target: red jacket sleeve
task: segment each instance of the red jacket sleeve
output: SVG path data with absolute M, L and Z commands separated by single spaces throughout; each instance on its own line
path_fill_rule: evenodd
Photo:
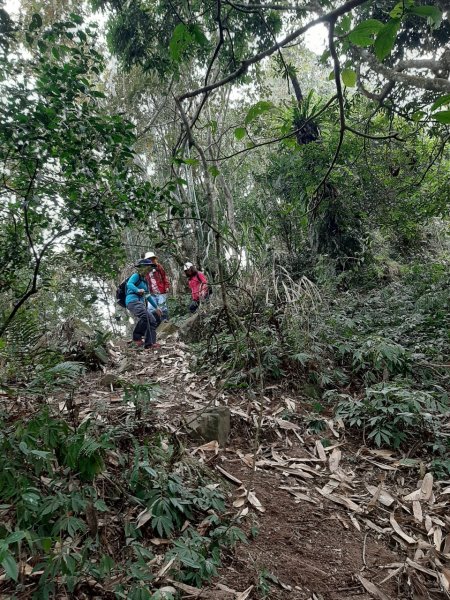
M 199 289 L 199 294 L 200 298 L 204 299 L 208 294 L 208 284 L 206 276 L 201 272 L 197 272 L 197 276 L 201 283 L 200 282 Z
M 170 287 L 169 280 L 164 269 L 161 265 L 158 265 L 158 270 L 160 274 L 162 288 L 161 293 L 167 293 Z

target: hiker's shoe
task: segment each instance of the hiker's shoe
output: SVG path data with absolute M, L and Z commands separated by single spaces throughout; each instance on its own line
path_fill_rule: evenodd
M 133 340 L 132 344 L 136 347 L 138 347 L 138 348 L 143 346 L 144 344 L 143 340 Z
M 150 350 L 161 348 L 161 344 L 157 343 L 151 345 L 145 346 L 145 349 Z

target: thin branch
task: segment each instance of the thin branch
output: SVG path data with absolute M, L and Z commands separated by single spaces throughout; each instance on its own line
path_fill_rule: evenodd
M 399 133 L 395 132 L 396 133 L 379 136 L 372 135 L 364 133 L 353 128 L 345 124 L 345 130 L 349 131 L 359 136 L 367 139 L 376 140 L 382 140 L 395 139 L 399 141 L 406 141 L 401 138 Z
M 450 92 L 450 81 L 447 79 L 436 77 L 432 79 L 418 75 L 407 74 L 386 66 L 378 61 L 376 57 L 366 50 L 360 50 L 359 55 L 370 67 L 373 71 L 383 76 L 384 78 L 393 82 L 401 83 L 409 87 L 418 88 L 435 92 Z M 402 61 L 400 64 L 402 68 L 407 68 L 408 61 Z
M 210 62 L 208 66 L 204 81 L 204 85 L 207 85 L 210 73 L 214 63 L 219 53 L 220 49 L 224 42 L 223 29 L 223 25 L 221 17 L 221 0 L 217 0 L 217 18 L 219 29 L 219 40 L 216 46 L 214 53 Z
M 321 187 L 325 186 L 327 180 L 337 161 L 342 145 L 345 133 L 346 127 L 343 92 L 342 88 L 341 79 L 340 65 L 334 42 L 334 38 L 335 20 L 329 23 L 329 48 L 331 57 L 333 61 L 334 69 L 335 82 L 339 108 L 339 115 L 340 127 L 338 144 L 332 161 L 327 171 L 321 181 L 315 189 L 312 195 L 313 196 L 317 194 Z M 308 212 L 315 212 L 323 199 L 324 195 L 319 198 Z
M 246 148 L 226 156 L 220 157 L 214 160 L 220 161 L 227 160 L 234 157 L 247 152 L 254 150 L 254 149 L 282 141 L 282 140 L 290 138 L 294 136 L 305 128 L 307 124 L 318 117 L 329 108 L 330 105 L 337 99 L 337 95 L 333 95 L 330 99 L 324 106 L 324 107 L 305 121 L 302 126 L 280 137 L 259 143 L 249 148 Z
M 288 44 L 313 27 L 320 23 L 333 22 L 339 17 L 352 10 L 352 9 L 365 3 L 368 0 L 349 0 L 345 4 L 331 12 L 320 17 L 299 28 L 272 46 L 248 59 L 242 61 L 240 67 L 225 77 L 213 83 L 184 94 L 178 97 L 179 101 L 196 96 L 205 92 L 209 92 L 235 80 L 246 72 L 250 66 L 259 62 L 263 59 L 270 56 L 287 44 Z
M 10 324 L 18 311 L 30 297 L 38 292 L 37 281 L 40 269 L 40 266 L 45 253 L 54 241 L 58 238 L 67 234 L 72 230 L 66 229 L 51 237 L 44 245 L 39 255 L 35 254 L 36 258 L 31 285 L 28 285 L 27 290 L 14 306 L 11 312 L 0 328 L 0 337 L 4 334 Z
M 244 4 L 231 2 L 230 0 L 225 0 L 225 3 L 232 7 L 240 10 L 243 12 L 253 12 L 263 10 L 295 11 L 312 10 L 315 8 L 313 5 L 306 5 L 302 7 L 298 7 L 290 5 L 270 4 Z

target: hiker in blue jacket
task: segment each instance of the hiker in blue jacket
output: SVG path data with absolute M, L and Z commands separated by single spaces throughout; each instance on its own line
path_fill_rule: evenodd
M 149 293 L 148 286 L 145 278 L 148 273 L 157 266 L 148 259 L 143 259 L 138 261 L 134 266 L 138 271 L 129 278 L 126 287 L 126 296 L 125 301 L 126 307 L 137 320 L 133 333 L 133 341 L 135 345 L 139 347 L 143 345 L 145 349 L 152 349 L 159 348 L 161 345 L 156 343 L 156 329 L 157 323 L 155 318 L 151 312 L 147 310 L 147 301 L 153 306 L 156 313 L 161 317 L 161 312 Z M 141 340 L 144 336 L 144 341 Z

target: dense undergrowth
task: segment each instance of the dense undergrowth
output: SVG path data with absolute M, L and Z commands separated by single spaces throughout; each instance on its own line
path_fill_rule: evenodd
M 440 476 L 450 475 L 450 429 L 448 420 L 450 379 L 450 276 L 446 259 L 433 257 L 423 262 L 413 262 L 398 268 L 395 276 L 374 278 L 367 284 L 367 271 L 362 270 L 333 277 L 316 285 L 304 278 L 295 282 L 279 279 L 275 289 L 260 288 L 253 292 L 251 301 L 242 293 L 235 303 L 243 325 L 230 331 L 223 312 L 207 318 L 208 338 L 199 344 L 200 365 L 213 365 L 219 370 L 226 386 L 232 389 L 246 389 L 257 385 L 262 373 L 264 381 L 277 381 L 293 387 L 303 398 L 307 413 L 306 420 L 312 429 L 321 430 L 325 417 L 332 413 L 349 427 L 361 432 L 365 443 L 407 450 L 409 457 L 428 456 L 432 469 Z M 295 419 L 299 416 L 292 414 L 284 417 Z
M 30 597 L 39 599 L 84 595 L 109 598 L 128 598 L 134 600 L 177 598 L 175 588 L 166 584 L 160 570 L 167 566 L 165 577 L 169 575 L 178 581 L 197 586 L 213 577 L 221 563 L 224 549 L 233 547 L 237 541 L 245 541 L 245 536 L 238 524 L 225 517 L 226 491 L 214 480 L 206 468 L 185 455 L 177 442 L 148 425 L 148 410 L 155 395 L 134 386 L 126 390 L 124 405 L 136 404 L 136 414 L 121 422 L 110 422 L 104 418 L 87 417 L 79 423 L 68 393 L 64 402 L 69 410 L 63 414 L 53 407 L 32 399 L 32 411 L 29 396 L 15 398 L 16 410 L 2 411 L 0 425 L 0 563 L 6 573 L 0 584 L 0 590 L 11 598 Z M 59 366 L 74 381 L 74 363 Z M 137 407 L 144 397 L 146 406 Z

